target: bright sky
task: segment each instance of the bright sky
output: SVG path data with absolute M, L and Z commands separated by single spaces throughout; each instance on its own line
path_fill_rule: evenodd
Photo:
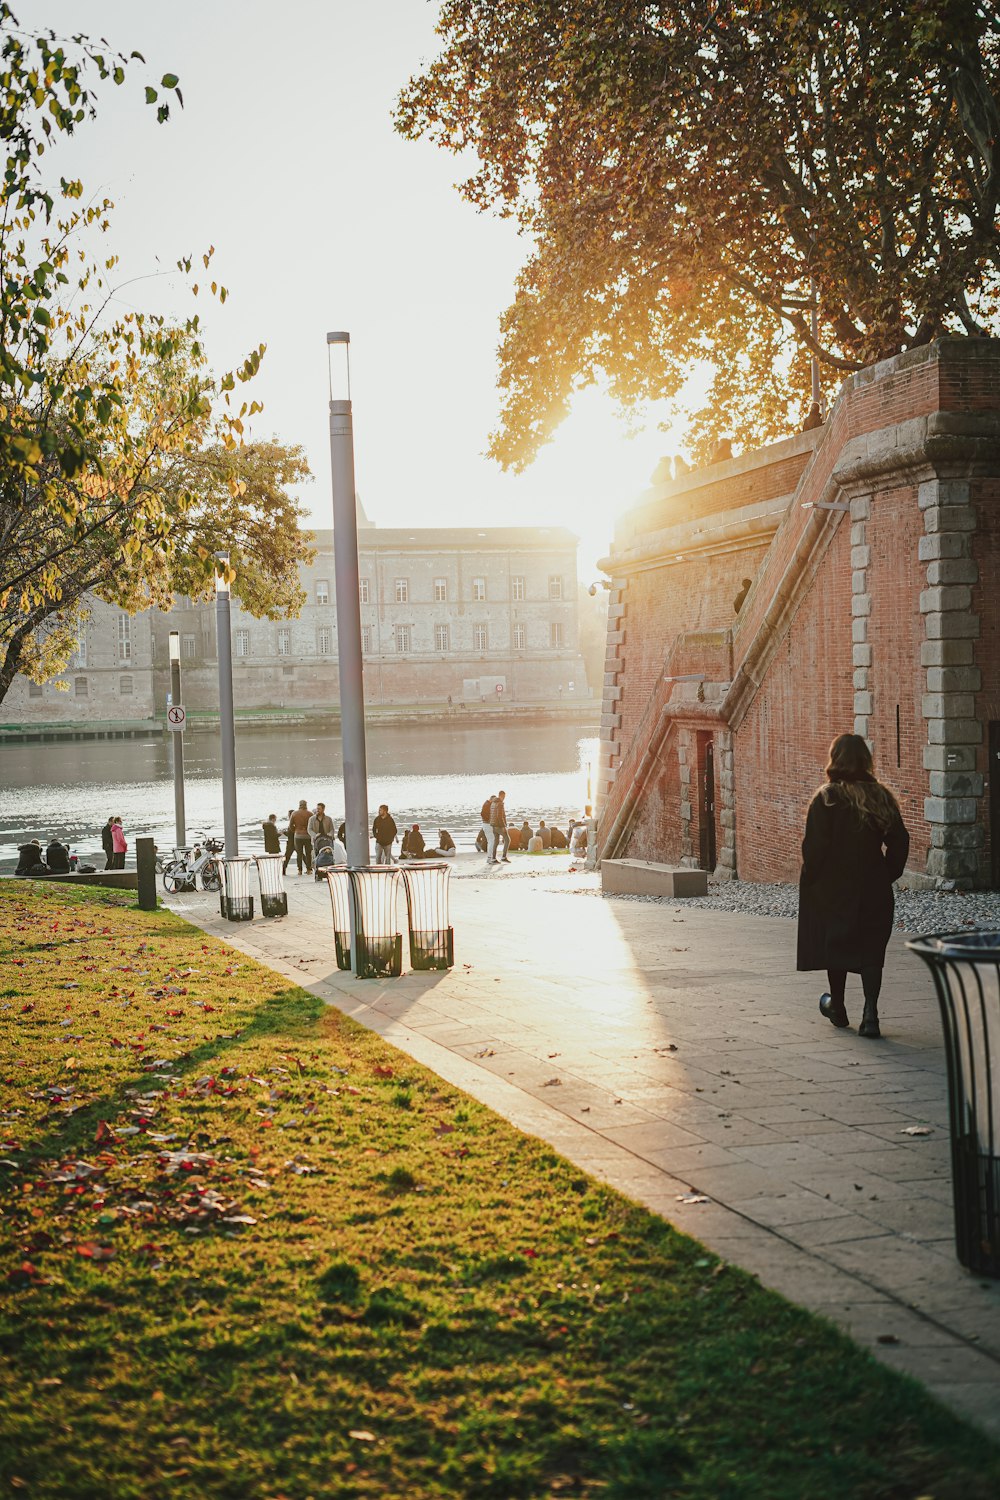
M 330 525 L 325 332 L 350 330 L 358 489 L 372 521 L 384 525 L 563 524 L 581 536 L 580 572 L 586 583 L 610 540 L 615 515 L 644 487 L 658 457 L 677 446 L 647 411 L 630 440 L 606 396 L 590 390 L 527 474 L 506 475 L 483 454 L 499 408 L 495 382 L 499 316 L 512 297 L 515 275 L 527 249 L 510 224 L 477 213 L 454 191 L 460 164 L 431 144 L 405 142 L 392 129 L 391 111 L 398 88 L 437 50 L 433 29 L 439 5 L 418 0 L 177 0 L 168 5 L 136 5 L 133 0 L 14 0 L 23 24 L 106 37 L 112 48 L 146 57 L 123 88 L 106 87 L 99 119 L 49 161 L 117 202 L 108 246 L 122 257 L 122 278 L 170 270 L 180 255 L 217 247 L 212 273 L 231 293 L 225 306 L 190 299 L 179 276 L 139 282 L 122 292 L 123 301 L 171 312 L 202 311 L 211 362 L 221 372 L 262 341 L 269 349 L 253 393 L 266 404 L 252 431 L 304 445 L 315 478 L 302 497 L 317 525 Z M 168 72 L 178 73 L 185 103 L 163 127 L 143 102 L 142 88 Z

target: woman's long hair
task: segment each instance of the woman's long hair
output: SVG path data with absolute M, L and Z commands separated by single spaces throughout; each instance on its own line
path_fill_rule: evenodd
M 868 824 L 885 836 L 895 821 L 902 816 L 894 794 L 875 778 L 872 754 L 864 737 L 854 734 L 843 734 L 835 739 L 830 747 L 826 771 L 827 783 L 819 790 L 826 804 L 833 805 L 838 802 L 849 807 L 863 824 Z

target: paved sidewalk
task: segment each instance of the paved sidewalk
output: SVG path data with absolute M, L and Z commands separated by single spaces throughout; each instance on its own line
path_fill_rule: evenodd
M 817 1012 L 821 975 L 795 975 L 792 922 L 599 897 L 592 876 L 513 878 L 501 871 L 451 882 L 457 966 L 447 974 L 406 974 L 399 980 L 361 981 L 336 971 L 327 889 L 307 878 L 289 878 L 289 918 L 241 925 L 221 921 L 217 896 L 170 897 L 171 907 L 308 988 L 586 1169 L 665 1217 L 791 1300 L 832 1319 L 883 1362 L 918 1378 L 946 1404 L 1000 1440 L 1000 1283 L 972 1277 L 959 1266 L 954 1251 L 944 1058 L 930 976 L 894 937 L 881 1008 L 885 1038 L 874 1043 L 831 1027 Z M 860 993 L 853 978 L 847 994 L 852 1023 L 860 1016 Z

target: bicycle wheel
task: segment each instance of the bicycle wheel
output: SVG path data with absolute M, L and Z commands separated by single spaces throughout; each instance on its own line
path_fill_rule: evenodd
M 205 865 L 202 871 L 202 879 L 203 889 L 207 891 L 218 891 L 221 887 L 221 876 L 218 864 L 214 859 Z
M 185 883 L 185 873 L 182 866 L 172 863 L 166 866 L 163 871 L 163 886 L 167 893 L 173 894 L 182 888 Z

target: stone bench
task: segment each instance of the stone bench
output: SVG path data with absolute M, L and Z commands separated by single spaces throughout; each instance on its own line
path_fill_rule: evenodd
M 636 859 L 606 859 L 601 862 L 602 889 L 605 893 L 644 895 L 663 897 L 694 897 L 707 895 L 708 873 L 704 870 L 679 867 Z

